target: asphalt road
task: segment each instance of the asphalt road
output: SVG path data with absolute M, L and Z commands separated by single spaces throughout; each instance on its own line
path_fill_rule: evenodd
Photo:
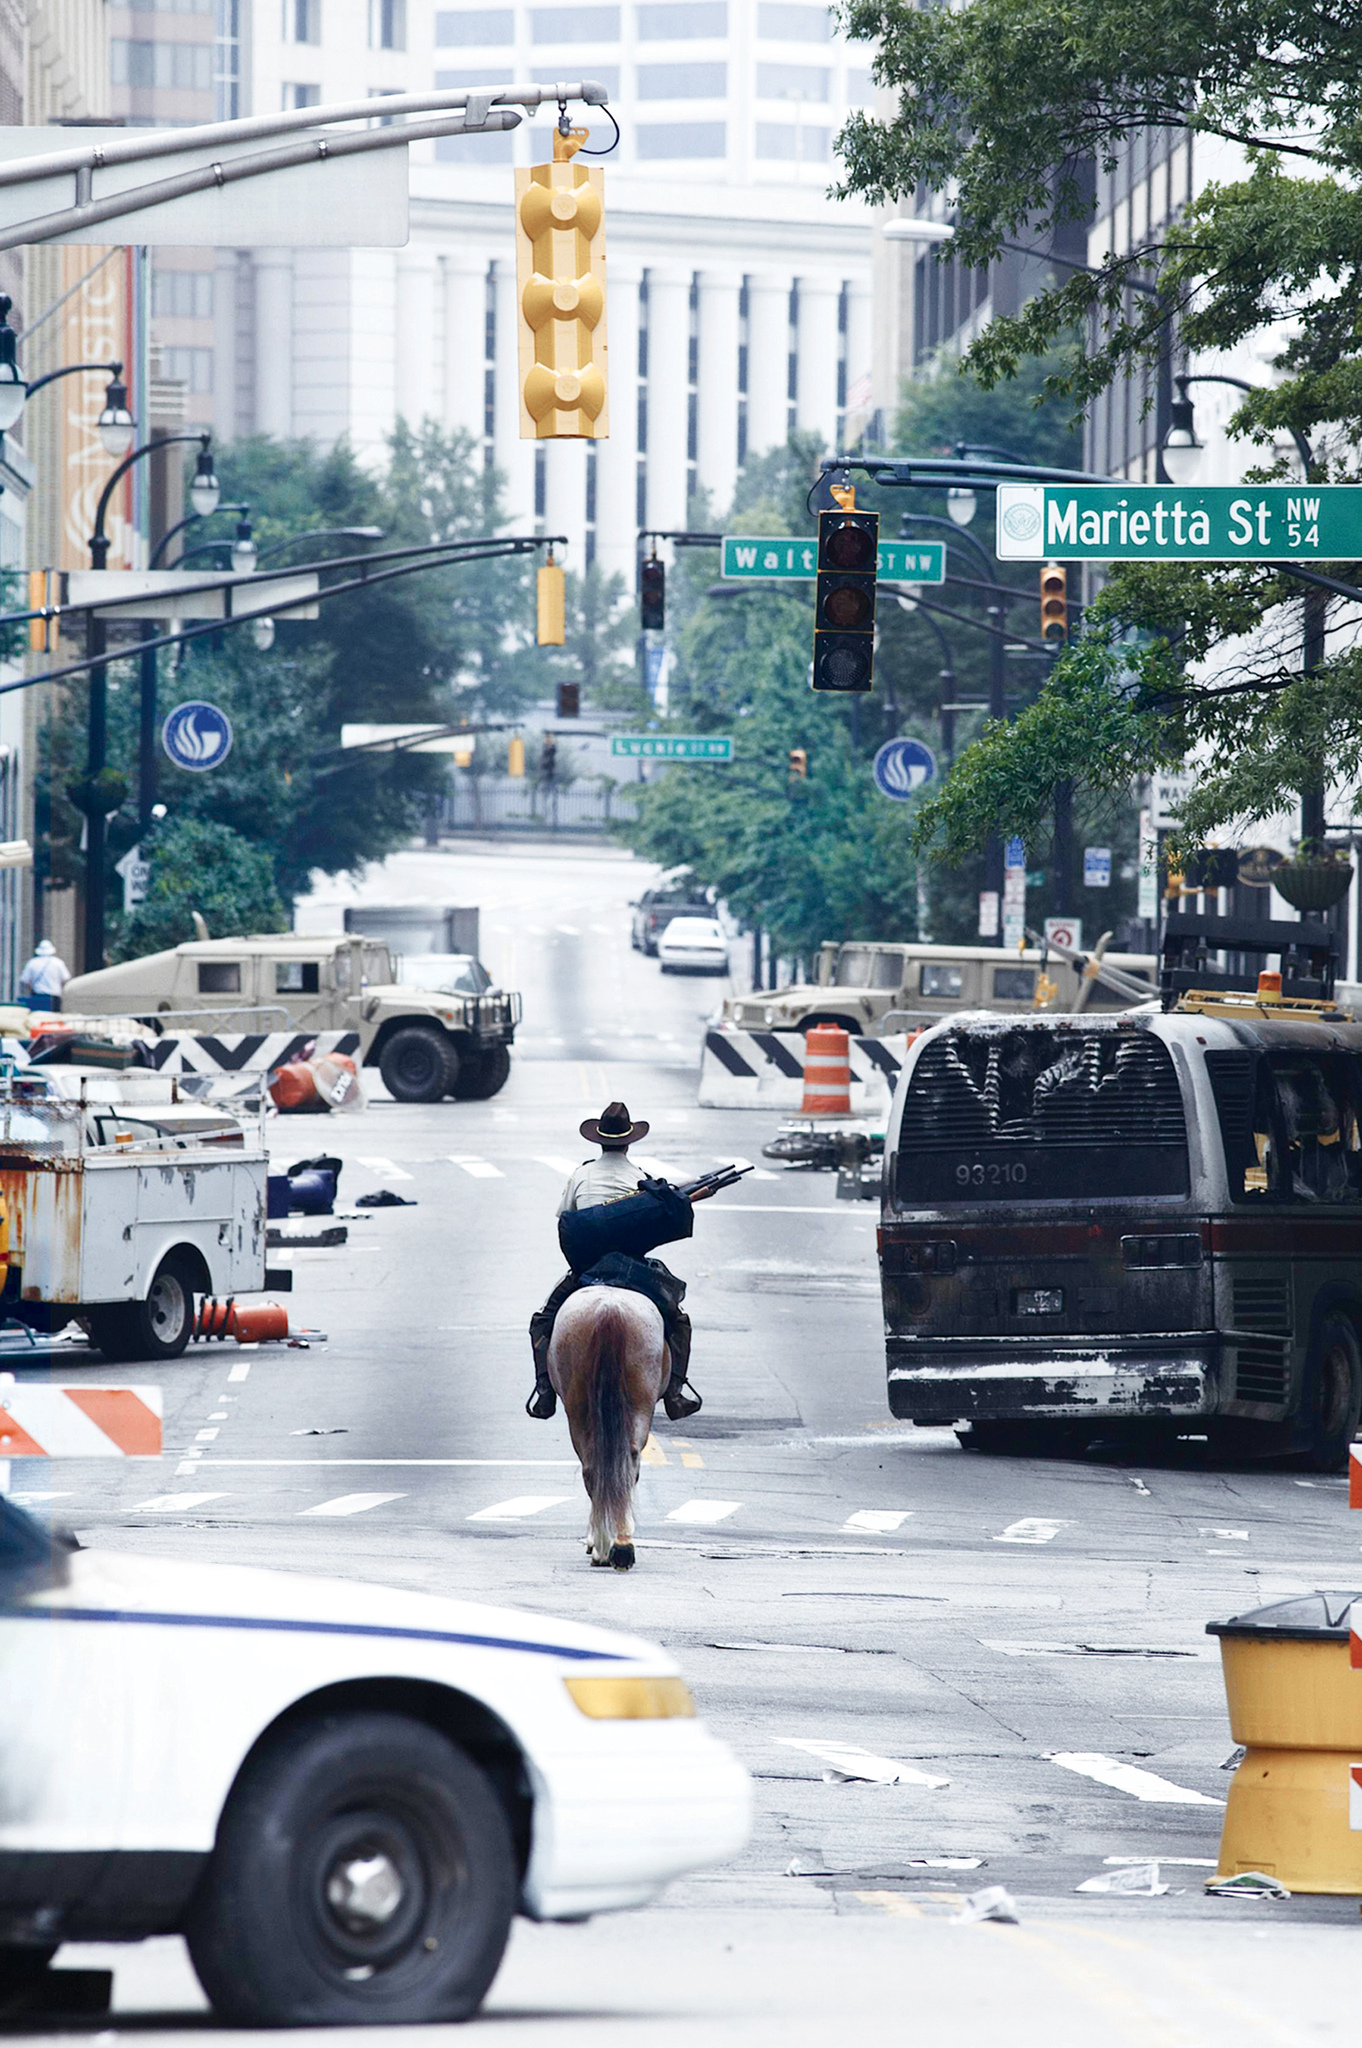
M 627 905 L 647 873 L 611 850 L 466 847 L 397 857 L 364 893 L 479 902 L 488 966 L 525 994 L 525 1025 L 510 1083 L 491 1103 L 399 1107 L 375 1083 L 361 1112 L 271 1127 L 280 1163 L 325 1149 L 343 1156 L 342 1200 L 388 1185 L 418 1206 L 360 1213 L 343 1249 L 294 1252 L 293 1320 L 326 1333 L 310 1350 L 195 1351 L 164 1374 L 169 1452 L 159 1471 L 54 1466 L 43 1483 L 86 1543 L 359 1577 L 574 1615 L 658 1637 L 679 1657 L 705 1712 L 757 1779 L 757 1830 L 737 1864 L 677 1885 L 650 1911 L 571 1929 L 519 1927 L 482 2023 L 506 2046 L 639 2035 L 669 2043 L 820 2042 L 848 2024 L 967 2043 L 1317 2043 L 1347 2030 L 1355 1902 L 1206 1900 L 1231 1750 L 1216 1648 L 1204 1623 L 1301 1590 L 1362 1584 L 1362 1524 L 1349 1522 L 1344 1481 L 1181 1456 L 1124 1463 L 1119 1446 L 1066 1462 L 974 1457 L 947 1431 L 907 1429 L 887 1416 L 871 1207 L 835 1203 L 831 1178 L 774 1168 L 703 1207 L 692 1243 L 666 1254 L 688 1283 L 703 1414 L 687 1426 L 658 1421 L 638 1493 L 639 1566 L 628 1576 L 589 1570 L 581 1547 L 586 1508 L 563 1422 L 529 1422 L 527 1317 L 560 1273 L 552 1216 L 565 1172 L 586 1153 L 576 1126 L 617 1095 L 653 1127 L 640 1153 L 676 1174 L 759 1154 L 775 1123 L 769 1113 L 700 1111 L 694 1104 L 698 1033 L 723 984 L 661 975 L 629 946 Z M 209 2025 L 177 1942 L 118 1955 L 116 2029 L 174 2039 Z M 912 1767 L 896 1785 L 829 1781 L 818 1749 L 848 1744 Z M 1118 1859 L 1160 1858 L 1164 1897 L 1077 1894 Z M 992 1883 L 1010 1890 L 1021 1924 L 955 1925 L 963 1897 Z M 316 930 L 333 914 L 320 899 L 306 913 Z

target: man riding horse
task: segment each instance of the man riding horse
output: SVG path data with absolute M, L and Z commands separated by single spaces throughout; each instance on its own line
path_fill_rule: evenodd
M 601 1148 L 601 1157 L 584 1162 L 569 1176 L 557 1214 L 612 1204 L 635 1194 L 648 1176 L 627 1156 L 630 1145 L 645 1138 L 651 1126 L 646 1122 L 634 1123 L 626 1106 L 618 1101 L 610 1103 L 600 1117 L 580 1124 L 581 1136 Z M 681 1421 L 699 1411 L 702 1398 L 686 1383 L 693 1329 L 680 1303 L 685 1287 L 659 1260 L 646 1261 L 659 1283 L 654 1298 L 663 1315 L 664 1332 L 671 1359 L 670 1381 L 661 1396 L 668 1419 Z M 526 1409 L 533 1419 L 549 1419 L 556 1413 L 557 1397 L 548 1372 L 548 1352 L 558 1310 L 583 1284 L 577 1275 L 569 1271 L 532 1318 L 529 1327 L 535 1366 L 535 1387 Z

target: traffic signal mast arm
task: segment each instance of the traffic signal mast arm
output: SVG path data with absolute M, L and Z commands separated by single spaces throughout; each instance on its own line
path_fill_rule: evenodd
M 303 602 L 311 604 L 419 572 L 474 561 L 524 555 L 548 544 L 567 545 L 563 537 L 519 536 L 470 542 L 434 543 L 419 549 L 387 551 L 387 559 L 395 554 L 420 556 L 374 574 L 362 574 L 324 586 Z M 286 612 L 275 612 L 267 600 L 258 606 L 127 646 L 109 649 L 37 675 L 0 685 L 0 696 L 102 667 L 172 645 L 179 646 L 210 633 L 219 632 L 266 617 L 286 616 Z M 102 602 L 97 606 L 49 607 L 0 617 L 0 624 L 41 617 L 56 618 L 145 601 L 135 598 Z M 241 578 L 218 578 L 193 587 L 197 590 L 214 591 L 258 584 L 280 576 L 295 577 L 300 573 L 296 567 L 288 571 L 272 571 Z M 386 557 L 356 556 L 310 565 L 316 569 L 372 563 Z

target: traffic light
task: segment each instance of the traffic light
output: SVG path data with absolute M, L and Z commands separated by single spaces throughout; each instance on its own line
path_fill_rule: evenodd
M 550 555 L 549 561 L 537 570 L 537 644 L 541 646 L 563 646 L 565 639 L 565 580 L 563 568 L 555 563 Z
M 788 768 L 790 776 L 797 779 L 806 779 L 808 775 L 809 760 L 808 751 L 802 747 L 788 750 Z
M 1047 642 L 1061 645 L 1068 637 L 1067 577 L 1065 566 L 1055 563 L 1046 563 L 1041 568 L 1040 579 L 1041 638 Z
M 847 491 L 845 509 L 820 513 L 817 563 L 815 629 L 812 687 L 815 691 L 866 692 L 872 687 L 879 514 L 854 510 L 854 497 Z
M 35 611 L 50 606 L 53 600 L 51 587 L 55 579 L 53 571 L 40 569 L 28 571 L 28 608 Z M 30 652 L 47 653 L 56 645 L 59 628 L 54 620 L 35 618 L 29 621 L 28 640 Z
M 580 685 L 576 682 L 560 681 L 557 686 L 557 716 L 561 719 L 578 717 L 580 713 Z
M 662 631 L 665 627 L 665 564 L 654 555 L 641 560 L 639 570 L 639 582 L 641 627 L 645 630 Z
M 540 773 L 542 781 L 549 782 L 554 780 L 556 773 L 556 738 L 550 733 L 544 733 L 542 740 Z
M 603 174 L 599 169 L 581 167 L 571 161 L 589 131 L 577 129 L 554 134 L 554 162 L 515 172 L 521 397 L 521 438 L 599 438 L 608 435 Z
M 519 779 L 524 777 L 526 764 L 524 739 L 518 734 L 511 738 L 508 748 L 507 773 L 510 778 Z

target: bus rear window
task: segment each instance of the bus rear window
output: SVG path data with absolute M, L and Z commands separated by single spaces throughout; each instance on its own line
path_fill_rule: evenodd
M 1082 1033 L 1029 1029 L 975 1036 L 952 1033 L 927 1044 L 914 1069 L 903 1110 L 896 1170 L 896 1197 L 903 1206 L 1007 1199 L 1052 1201 L 1185 1195 L 1189 1189 L 1186 1129 L 1179 1085 L 1168 1051 L 1158 1039 L 1142 1033 Z

